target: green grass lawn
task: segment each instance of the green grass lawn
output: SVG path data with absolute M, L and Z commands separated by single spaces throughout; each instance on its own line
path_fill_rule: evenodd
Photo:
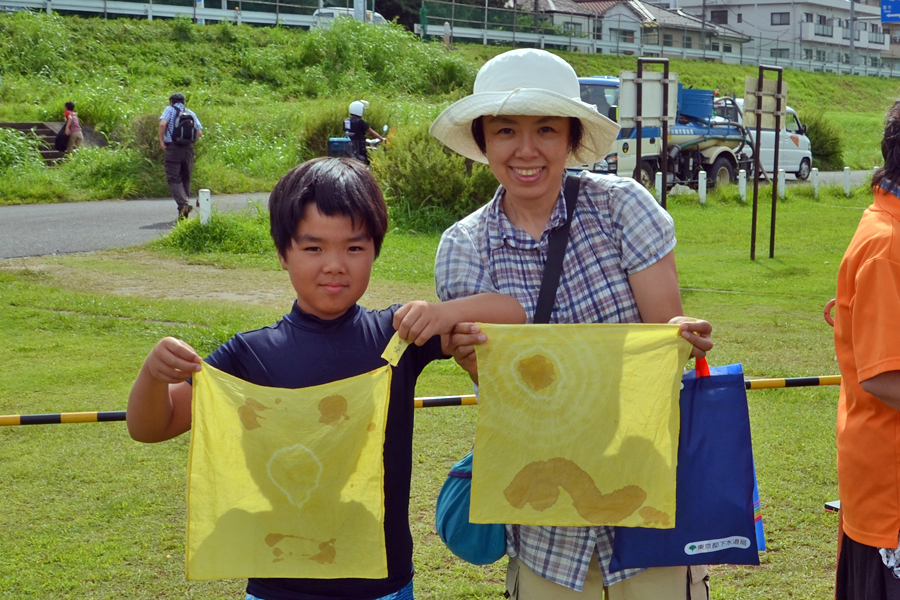
M 0 262 L 0 414 L 124 409 L 129 388 L 146 353 L 160 337 L 174 334 L 206 354 L 236 331 L 268 324 L 289 308 L 291 290 L 287 278 L 270 258 L 186 254 L 163 246 L 143 249 Z M 186 473 L 188 436 L 154 446 L 132 442 L 123 423 L 0 428 L 0 474 L 5 508 L 0 513 L 0 598 L 83 599 L 241 598 L 242 581 L 188 582 L 183 576 Z M 787 201 L 779 202 L 775 259 L 768 259 L 770 195 L 762 193 L 756 262 L 749 259 L 751 208 L 720 194 L 701 207 L 694 195 L 669 197 L 679 242 L 676 251 L 686 313 L 712 321 L 717 346 L 710 356 L 711 364 L 743 363 L 749 376 L 772 377 L 837 374 L 831 329 L 822 318 L 823 305 L 832 298 L 840 258 L 871 195 L 862 188 L 846 199 L 835 188 L 826 188 L 817 202 L 801 187 L 791 187 Z M 837 387 L 749 391 L 755 455 L 769 548 L 760 567 L 713 567 L 713 598 L 823 598 L 832 596 L 837 518 L 823 511 L 823 502 L 837 498 L 834 440 Z M 473 441 L 476 408 L 421 409 L 417 415 L 411 510 L 419 597 L 440 599 L 499 598 L 505 561 L 488 568 L 470 566 L 449 554 L 434 532 L 433 505 L 446 470 L 466 452 Z M 433 298 L 431 262 L 439 237 L 392 233 L 386 240 L 364 303 L 377 307 L 418 297 Z M 431 365 L 419 381 L 418 395 L 470 394 L 468 380 L 451 361 Z

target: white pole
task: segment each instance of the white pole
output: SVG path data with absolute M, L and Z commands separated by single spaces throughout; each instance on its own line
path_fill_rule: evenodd
M 739 169 L 739 191 L 742 203 L 746 203 L 747 189 L 747 173 L 745 169 Z
M 850 167 L 844 167 L 844 190 L 845 196 L 849 197 L 850 193 Z M 851 35 L 852 37 L 852 30 Z
M 211 210 L 210 189 L 199 189 L 198 203 L 200 214 L 200 220 L 202 225 L 207 225 L 209 222 L 211 214 Z
M 814 193 L 814 198 L 818 200 L 819 184 L 819 168 L 812 168 L 810 176 L 811 181 Z
M 784 169 L 778 169 L 778 196 L 782 201 L 785 197 L 785 173 Z
M 655 174 L 655 180 L 654 184 L 655 186 L 654 193 L 657 200 L 660 204 L 662 201 L 661 197 L 662 193 L 662 172 L 658 170 Z
M 699 201 L 701 205 L 705 205 L 706 201 L 707 183 L 707 175 L 706 171 L 701 169 L 698 175 L 698 189 Z

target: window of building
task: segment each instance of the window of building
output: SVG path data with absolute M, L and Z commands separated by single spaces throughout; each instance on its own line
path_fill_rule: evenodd
M 718 52 L 720 48 L 720 44 L 718 42 L 710 41 L 709 41 L 707 45 L 707 49 L 709 50 Z
M 875 67 L 879 67 L 880 65 L 880 61 L 879 57 L 875 56 L 871 56 L 870 59 L 870 66 Z
M 811 48 L 804 48 L 803 50 L 804 60 L 812 60 L 813 56 L 813 49 Z
M 790 12 L 772 12 L 771 15 L 771 25 L 790 25 Z
M 687 35 L 686 34 L 683 38 L 682 43 L 682 47 L 688 49 L 692 48 L 692 37 Z
M 827 25 L 827 17 L 824 15 L 816 15 L 816 23 L 820 25 Z
M 611 41 L 614 41 L 618 43 L 634 43 L 635 39 L 635 31 L 631 30 L 617 29 L 610 29 L 610 33 Z
M 787 48 L 774 48 L 770 50 L 770 57 L 775 58 L 789 58 L 789 54 L 790 50 Z
M 817 48 L 816 53 L 816 60 L 822 62 L 826 61 L 826 51 L 824 50 L 818 50 Z
M 733 51 L 732 48 L 732 44 L 727 43 L 723 43 L 722 47 L 722 51 L 726 53 L 730 53 Z
M 582 33 L 582 24 L 573 22 L 563 22 L 563 35 L 569 36 L 580 37 Z
M 813 13 L 804 13 L 804 22 L 808 23 L 812 23 L 814 17 Z
M 674 47 L 673 36 L 672 34 L 663 34 L 663 46 L 670 47 Z
M 714 10 L 710 12 L 710 23 L 717 24 L 728 25 L 728 10 Z
M 737 23 L 742 23 L 742 13 L 738 13 L 736 17 Z

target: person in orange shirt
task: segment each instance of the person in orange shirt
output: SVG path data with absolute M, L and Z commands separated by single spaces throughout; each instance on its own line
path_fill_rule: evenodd
M 881 149 L 885 162 L 873 177 L 874 202 L 865 212 L 841 263 L 837 285 L 834 340 L 842 379 L 837 422 L 837 461 L 842 523 L 836 581 L 836 600 L 863 600 L 900 599 L 900 426 L 900 100 L 888 111 Z

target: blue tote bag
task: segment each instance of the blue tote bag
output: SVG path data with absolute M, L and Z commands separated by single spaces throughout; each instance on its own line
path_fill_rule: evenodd
M 693 371 L 683 376 L 680 400 L 681 422 L 678 454 L 675 529 L 616 528 L 610 571 L 628 568 L 717 564 L 759 564 L 758 550 L 765 549 L 760 520 L 758 533 L 754 510 L 756 484 L 752 452 L 749 416 L 741 364 L 709 369 L 709 376 L 704 376 L 705 364 L 698 364 L 701 376 Z

